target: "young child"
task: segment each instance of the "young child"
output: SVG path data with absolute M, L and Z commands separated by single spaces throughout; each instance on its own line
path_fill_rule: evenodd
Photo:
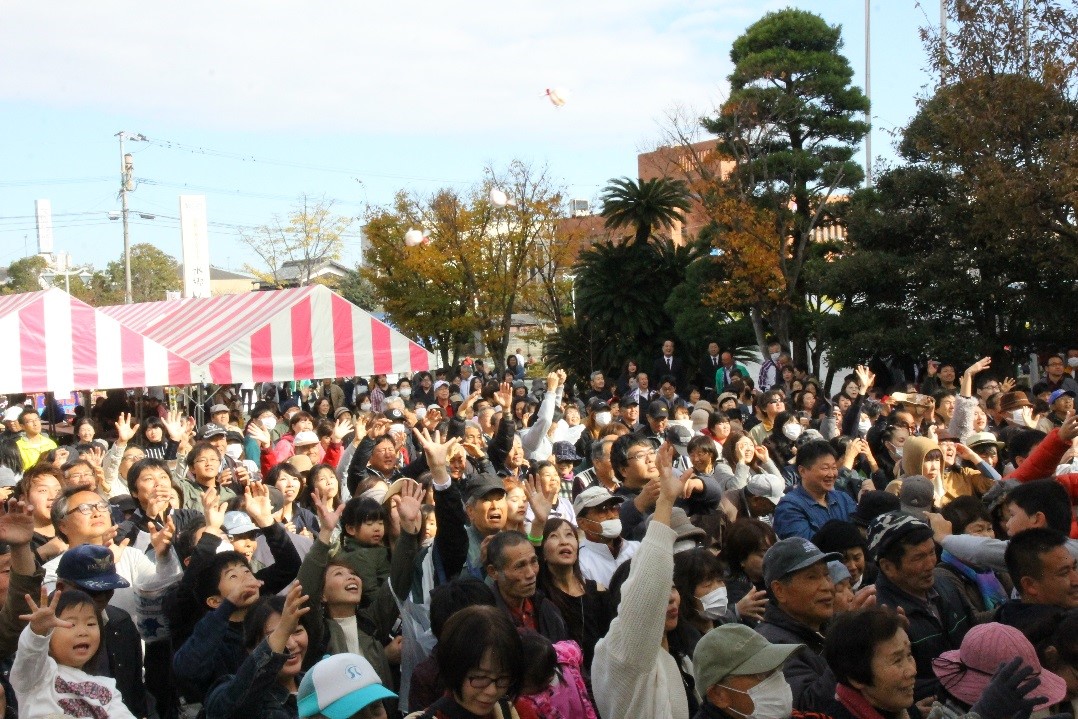
M 531 707 L 536 715 L 548 719 L 597 719 L 597 713 L 589 698 L 581 669 L 583 661 L 583 652 L 575 642 L 569 640 L 551 644 L 549 640 L 536 632 L 526 631 L 521 634 L 526 664 L 523 686 L 517 704 Z
M 386 510 L 376 499 L 355 497 L 346 502 L 341 519 L 343 530 L 341 551 L 333 558 L 352 569 L 363 582 L 364 600 L 360 606 L 365 608 L 369 603 L 370 599 L 387 578 L 390 570 L 390 556 L 386 538 Z
M 28 623 L 21 634 L 10 675 L 10 682 L 18 697 L 20 716 L 68 715 L 73 716 L 107 716 L 113 719 L 135 719 L 125 705 L 113 679 L 89 674 L 83 668 L 96 665 L 101 643 L 101 618 L 92 598 L 79 590 L 55 591 L 50 600 L 43 586 L 39 605 L 26 595 L 31 614 L 19 616 Z
M 425 547 L 431 546 L 437 533 L 437 522 L 434 505 L 428 504 L 424 504 L 421 508 L 421 523 L 420 546 Z

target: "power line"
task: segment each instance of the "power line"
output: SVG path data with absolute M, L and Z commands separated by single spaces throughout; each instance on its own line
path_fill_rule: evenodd
M 174 183 L 144 178 L 137 181 L 141 184 L 162 187 L 238 197 L 257 199 L 285 201 L 292 202 L 297 199 L 297 195 L 285 195 L 266 193 L 258 193 L 235 189 L 219 188 L 189 183 Z M 365 207 L 364 203 L 329 197 L 328 199 L 338 204 Z
M 0 187 L 44 186 L 49 185 L 82 184 L 88 184 L 112 181 L 116 178 L 109 176 L 103 177 L 67 178 L 37 179 L 39 180 L 22 180 L 0 181 Z
M 417 176 L 379 173 L 368 172 L 352 169 L 257 157 L 252 155 L 238 153 L 185 144 L 169 140 L 151 139 L 147 143 L 168 149 L 174 149 L 190 153 L 265 165 L 273 165 L 285 167 L 348 175 L 358 177 L 362 176 L 379 178 L 455 184 L 472 184 L 468 181 L 443 178 L 433 178 Z

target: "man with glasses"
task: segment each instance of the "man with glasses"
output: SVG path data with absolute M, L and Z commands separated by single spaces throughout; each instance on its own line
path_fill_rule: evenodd
M 1065 364 L 1063 358 L 1057 355 L 1051 355 L 1045 364 L 1045 376 L 1033 386 L 1032 393 L 1035 397 L 1046 399 L 1048 395 L 1060 389 L 1072 392 L 1078 393 L 1078 382 L 1065 373 Z
M 622 436 L 615 441 L 610 452 L 611 462 L 616 478 L 623 483 L 615 490 L 614 495 L 623 498 L 619 513 L 622 524 L 621 537 L 634 538 L 636 528 L 643 528 L 644 518 L 653 511 L 659 494 L 659 471 L 656 461 L 656 449 L 649 438 L 638 433 Z
M 132 546 L 126 547 L 113 545 L 114 527 L 110 514 L 110 505 L 96 492 L 85 487 L 72 487 L 64 490 L 53 503 L 51 513 L 56 534 L 72 547 L 87 544 L 111 547 L 116 558 L 116 572 L 132 586 L 117 590 L 109 603 L 126 611 L 135 618 L 141 634 L 145 637 L 154 637 L 160 630 L 152 614 L 160 614 L 160 600 L 166 589 L 179 581 L 182 575 L 182 568 L 174 553 L 170 551 L 171 541 L 175 528 L 170 519 L 167 526 L 149 531 L 149 544 L 154 550 L 156 561 L 151 561 L 143 551 Z M 62 558 L 62 554 L 44 565 L 46 589 L 51 593 L 55 589 L 58 567 Z M 138 540 L 131 545 L 143 544 Z

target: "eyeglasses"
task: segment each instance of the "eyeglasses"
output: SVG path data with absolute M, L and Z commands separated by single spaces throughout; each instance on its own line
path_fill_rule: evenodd
M 86 516 L 90 516 L 94 512 L 106 513 L 109 512 L 109 504 L 102 502 L 98 502 L 94 503 L 81 503 L 70 509 L 66 514 L 69 515 L 76 511 L 77 511 Z
M 653 449 L 645 451 L 643 451 L 627 457 L 628 460 L 633 461 L 639 460 L 647 458 L 655 458 L 657 455 L 657 451 Z
M 508 676 L 493 677 L 481 675 L 468 676 L 467 681 L 471 687 L 477 689 L 487 689 L 492 683 L 499 689 L 508 689 L 512 683 L 512 678 Z

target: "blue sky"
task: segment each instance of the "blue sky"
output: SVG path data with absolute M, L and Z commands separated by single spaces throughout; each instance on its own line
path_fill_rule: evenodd
M 55 249 L 99 268 L 122 255 L 122 230 L 107 214 L 118 207 L 119 129 L 145 134 L 153 142 L 129 144 L 140 185 L 130 196 L 130 208 L 158 215 L 157 220 L 133 220 L 131 242 L 149 242 L 179 258 L 178 198 L 183 193 L 207 195 L 212 264 L 237 269 L 252 259 L 236 232 L 287 214 L 301 193 L 332 198 L 341 215 L 360 215 L 366 205 L 387 204 L 400 189 L 426 194 L 446 185 L 464 189 L 481 181 L 484 166 L 503 167 L 515 158 L 546 166 L 570 196 L 594 200 L 608 178 L 636 174 L 636 154 L 658 145 L 662 120 L 674 106 L 705 114 L 726 97 L 730 42 L 767 11 L 793 5 L 840 24 L 857 85 L 864 83 L 864 2 L 860 0 L 773 2 L 762 0 L 546 0 L 505 3 L 437 3 L 253 2 L 123 3 L 105 0 L 91 4 L 23 3 L 7 6 L 0 32 L 0 226 L 0 266 L 35 251 L 34 199 L 49 198 L 54 212 Z M 872 4 L 873 155 L 893 158 L 891 130 L 905 125 L 928 81 L 918 28 L 939 18 L 934 0 L 875 0 Z M 542 94 L 547 87 L 566 87 L 571 95 L 566 107 L 553 108 Z M 344 261 L 358 260 L 358 243 L 348 243 Z

